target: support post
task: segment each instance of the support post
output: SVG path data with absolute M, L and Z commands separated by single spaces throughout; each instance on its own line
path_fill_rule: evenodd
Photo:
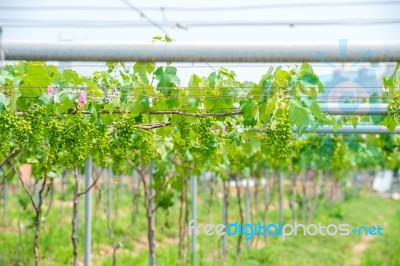
M 222 223 L 226 226 L 228 223 L 228 217 L 227 212 L 228 212 L 226 204 L 229 196 L 228 189 L 229 191 L 229 181 L 223 181 L 223 194 L 224 192 L 223 199 L 223 212 Z M 222 259 L 223 263 L 225 260 L 225 256 L 227 252 L 227 236 L 225 233 L 222 237 Z
M 154 266 L 156 262 L 154 252 L 155 254 L 155 241 L 154 237 L 155 221 L 155 213 L 152 213 L 152 210 L 154 210 L 154 201 L 152 198 L 154 194 L 153 185 L 153 177 L 154 161 L 151 161 L 149 167 L 149 184 L 150 198 L 148 204 L 149 202 L 150 210 L 150 225 L 149 223 L 150 228 L 150 232 L 149 239 L 150 245 L 153 250 L 152 249 L 150 253 L 149 251 L 149 266 Z
M 112 211 L 112 188 L 113 176 L 112 167 L 110 166 L 108 170 L 107 181 L 107 193 L 108 191 L 107 198 L 107 214 L 108 218 L 110 218 Z
M 282 222 L 283 224 L 283 217 L 284 219 L 283 212 L 283 171 L 281 170 L 279 174 L 279 222 Z
M 3 218 L 6 219 L 7 215 L 8 199 L 8 184 L 7 180 L 4 180 L 3 186 L 2 191 L 3 189 Z
M 195 225 L 194 223 L 195 227 L 197 223 L 197 177 L 195 176 L 191 176 L 191 185 L 192 205 L 192 221 L 194 221 Z M 192 256 L 192 265 L 196 265 L 196 242 L 197 240 L 196 229 L 194 228 L 191 234 L 192 234 L 191 252 Z
M 246 202 L 245 201 L 246 207 L 246 212 L 245 223 L 247 224 L 251 224 L 250 217 L 250 184 L 249 186 L 250 179 L 248 175 L 247 174 L 246 181 L 246 194 L 245 198 Z M 249 248 L 250 246 L 250 241 L 246 240 L 246 247 Z
M 84 261 L 84 266 L 90 266 L 91 252 L 91 189 L 85 193 L 85 234 Z M 86 189 L 90 187 L 92 183 L 92 159 L 91 157 L 86 161 L 85 166 L 85 187 Z

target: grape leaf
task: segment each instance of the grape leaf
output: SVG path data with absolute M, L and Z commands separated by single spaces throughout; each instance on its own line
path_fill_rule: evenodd
M 307 126 L 312 122 L 312 120 L 309 113 L 309 110 L 302 106 L 300 102 L 299 101 L 295 99 L 291 99 L 290 102 L 290 111 L 291 123 L 295 125 L 297 127 L 299 134 L 302 134 Z

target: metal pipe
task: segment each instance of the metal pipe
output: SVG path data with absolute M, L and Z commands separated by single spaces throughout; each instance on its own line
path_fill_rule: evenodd
M 150 213 L 152 213 L 150 218 L 150 222 L 148 230 L 151 232 L 151 230 L 155 229 L 155 211 L 153 214 L 152 212 L 154 209 L 154 200 L 153 198 L 155 193 L 153 188 L 154 178 L 153 174 L 154 170 L 154 162 L 155 161 L 151 160 L 149 166 L 149 173 L 148 171 L 149 177 L 149 186 L 148 188 L 150 192 L 150 196 L 148 200 L 149 207 L 150 209 Z M 156 265 L 155 256 L 155 254 L 152 254 L 150 249 L 149 252 L 149 257 L 148 266 L 152 266 Z M 149 245 L 153 246 L 153 252 L 155 252 L 155 238 L 154 233 L 153 231 L 150 235 L 149 240 Z
M 91 257 L 91 189 L 89 189 L 85 194 L 85 235 L 84 260 L 84 264 L 85 266 L 89 266 L 92 264 L 90 263 Z M 85 168 L 85 185 L 86 189 L 90 187 L 92 182 L 92 158 L 90 157 L 87 161 L 86 159 Z
M 282 169 L 281 169 L 279 173 L 279 200 L 278 204 L 279 208 L 279 222 L 283 223 L 284 221 L 283 204 L 283 192 L 284 194 L 283 187 L 283 178 L 284 180 Z
M 238 43 L 150 43 L 127 43 L 117 42 L 113 43 L 87 42 L 44 42 L 22 41 L 4 41 L 3 46 L 6 60 L 51 61 L 117 61 L 132 62 L 136 61 L 151 62 L 327 62 L 395 62 L 400 61 L 400 42 L 362 43 L 349 43 L 346 48 L 346 56 L 342 56 L 339 46 L 336 42 L 326 43 L 258 43 L 254 44 Z
M 331 126 L 324 126 L 320 128 L 314 129 L 306 129 L 306 132 L 309 133 L 331 134 L 399 134 L 400 132 L 400 126 L 396 127 L 394 131 L 392 131 L 388 130 L 385 126 L 379 125 L 362 125 L 358 126 L 355 128 L 351 125 L 343 125 L 342 127 L 335 131 L 333 127 Z M 296 132 L 296 130 L 293 131 Z
M 375 103 L 371 104 L 365 103 L 341 103 L 336 102 L 332 103 L 320 103 L 319 105 L 322 112 L 327 113 L 333 115 L 383 115 L 387 114 L 387 110 L 388 104 Z
M 190 179 L 191 179 L 191 186 L 192 206 L 192 219 L 195 223 L 195 227 L 197 224 L 197 177 L 192 175 Z M 195 228 L 192 234 L 192 243 L 191 247 L 192 261 L 192 265 L 197 265 L 196 263 L 197 255 L 196 257 L 197 233 Z

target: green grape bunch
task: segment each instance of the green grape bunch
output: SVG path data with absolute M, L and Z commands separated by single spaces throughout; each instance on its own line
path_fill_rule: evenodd
M 158 153 L 156 146 L 154 144 L 154 140 L 153 140 L 151 135 L 149 133 L 147 136 L 143 136 L 140 143 L 140 148 L 141 156 L 143 163 L 147 164 L 151 162 L 150 161 L 157 158 L 159 154 Z
M 133 146 L 134 142 L 133 144 L 131 140 L 132 135 L 136 133 L 135 124 L 135 120 L 132 118 L 127 116 L 123 116 L 122 118 L 118 120 L 115 126 L 115 131 L 118 142 L 121 147 L 127 149 Z
M 277 118 L 276 123 L 275 129 L 273 131 L 273 141 L 274 139 L 273 147 L 279 159 L 285 159 L 287 158 L 289 153 L 290 153 L 290 141 L 292 136 L 292 132 L 291 125 L 289 117 L 285 114 L 281 117 Z
M 97 131 L 96 137 L 95 150 L 98 156 L 100 163 L 101 166 L 104 167 L 107 165 L 107 161 L 108 155 L 110 152 L 111 135 L 106 130 L 103 132 Z
M 64 147 L 65 141 L 64 143 L 63 134 L 63 126 L 60 121 L 60 120 L 56 119 L 52 119 L 48 124 L 48 140 L 50 148 L 49 157 L 49 159 L 51 164 L 55 163 L 59 158 L 60 155 Z
M 115 171 L 121 171 L 125 158 L 128 154 L 135 146 L 139 144 L 132 136 L 137 133 L 135 126 L 135 122 L 134 118 L 127 116 L 122 116 L 115 124 L 113 133 L 112 134 L 113 137 L 109 136 L 109 141 L 107 136 L 102 136 L 105 138 L 100 141 L 104 147 L 104 152 L 106 152 L 107 148 L 106 146 L 108 141 L 110 152 L 111 158 Z M 104 156 L 102 160 L 107 160 Z
M 78 162 L 82 162 L 90 157 L 92 148 L 96 133 L 96 130 L 94 126 L 90 121 L 85 119 L 83 115 L 77 114 L 71 117 L 70 119 L 66 120 L 63 129 L 63 137 L 64 145 L 65 149 L 64 158 L 67 167 L 72 167 L 74 163 Z
M 186 121 L 182 119 L 177 123 L 177 127 L 179 132 L 181 141 L 178 144 L 178 145 L 181 149 L 185 151 L 190 149 L 191 148 L 190 133 L 190 125 Z
M 33 109 L 28 110 L 24 114 L 24 119 L 29 122 L 30 126 L 29 145 L 30 143 L 32 147 L 38 147 L 43 143 L 44 139 L 44 133 L 45 123 L 44 119 L 46 114 L 45 110 L 45 106 L 34 106 Z
M 198 145 L 201 150 L 206 150 L 210 149 L 210 145 L 212 144 L 212 140 L 213 134 L 211 130 L 212 127 L 215 123 L 215 119 L 210 117 L 204 117 L 206 118 L 199 119 L 196 123 L 193 128 L 196 133 L 197 137 L 197 141 Z
M 388 116 L 395 121 L 396 121 L 397 124 L 400 124 L 400 92 L 397 92 L 395 97 L 394 97 L 388 101 L 388 109 L 387 107 L 388 112 Z
M 30 137 L 33 133 L 30 121 L 25 118 L 27 117 L 19 116 L 16 121 L 14 127 L 14 132 L 13 132 L 15 137 L 17 146 L 20 147 L 24 147 L 27 143 Z
M 7 154 L 11 151 L 12 141 L 12 131 L 15 127 L 17 122 L 17 116 L 10 113 L 9 109 L 7 107 L 0 115 L 0 154 Z

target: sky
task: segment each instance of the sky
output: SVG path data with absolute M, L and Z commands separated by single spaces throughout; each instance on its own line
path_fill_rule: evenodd
M 252 0 L 242 1 L 235 0 L 227 1 L 206 0 L 200 1 L 130 1 L 130 8 L 125 1 L 97 0 L 77 1 L 79 0 L 60 1 L 38 0 L 33 1 L 23 0 L 0 0 L 0 24 L 3 29 L 2 40 L 70 41 L 113 41 L 150 42 L 153 36 L 163 35 L 165 30 L 177 42 L 221 42 L 225 43 L 242 42 L 336 42 L 340 39 L 345 39 L 349 42 L 387 42 L 400 41 L 400 23 L 373 25 L 295 25 L 300 21 L 326 22 L 333 21 L 383 20 L 394 19 L 400 20 L 400 4 L 384 4 L 392 1 L 357 1 L 359 2 L 372 2 L 376 4 L 350 6 L 348 2 L 358 2 L 350 0 L 299 1 L 295 0 L 267 1 Z M 236 64 L 223 64 L 236 71 L 241 80 L 257 80 L 270 64 L 251 64 L 240 67 Z M 269 25 L 260 26 L 208 27 L 190 27 L 195 22 L 262 22 L 260 21 L 294 23 L 292 27 L 288 25 L 279 26 Z M 345 70 L 351 72 L 366 64 L 361 64 L 357 66 L 319 63 L 315 66 L 316 72 L 330 80 L 332 71 Z M 191 72 L 207 75 L 213 70 L 201 63 L 191 64 L 177 64 L 178 70 L 186 83 Z M 72 63 L 82 72 L 91 72 L 98 64 Z M 133 8 L 138 8 L 149 18 L 159 23 L 167 24 L 162 30 L 152 25 Z M 102 10 L 95 9 L 73 10 L 64 7 L 70 6 L 103 7 L 118 7 L 119 9 L 106 8 Z M 378 78 L 385 72 L 390 71 L 385 67 L 372 66 L 367 65 L 368 69 L 372 69 Z M 270 7 L 247 10 L 242 6 L 253 6 L 255 5 L 270 5 Z M 36 23 L 53 25 L 58 23 L 58 27 L 32 27 Z M 192 8 L 192 10 L 177 11 L 167 7 Z M 328 6 L 313 7 L 306 3 L 322 3 Z M 88 23 L 103 24 L 98 27 L 87 27 Z M 65 27 L 69 23 L 76 23 L 80 27 Z M 48 10 L 39 8 L 50 6 L 61 7 Z M 124 27 L 108 27 L 118 22 Z M 243 7 L 236 10 L 226 10 L 230 7 Z M 193 11 L 194 8 L 207 8 L 207 10 Z M 27 11 L 21 7 L 36 7 Z M 280 7 L 272 6 L 276 4 L 284 5 Z M 146 27 L 140 27 L 136 25 L 149 25 Z M 217 67 L 222 64 L 212 64 Z

